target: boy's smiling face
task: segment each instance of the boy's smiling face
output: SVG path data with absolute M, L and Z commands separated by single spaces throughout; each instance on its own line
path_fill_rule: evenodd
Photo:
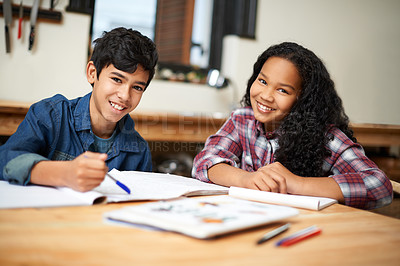
M 123 118 L 127 114 L 134 110 L 139 103 L 146 86 L 149 76 L 149 71 L 144 70 L 143 66 L 139 65 L 134 73 L 130 73 L 119 70 L 111 64 L 108 66 L 103 68 L 98 79 L 97 76 L 97 72 L 93 62 L 90 61 L 87 66 L 87 78 L 90 84 L 93 84 L 93 92 L 90 101 L 90 113 L 92 129 L 95 135 L 102 138 L 106 138 L 110 137 L 114 130 L 117 122 Z

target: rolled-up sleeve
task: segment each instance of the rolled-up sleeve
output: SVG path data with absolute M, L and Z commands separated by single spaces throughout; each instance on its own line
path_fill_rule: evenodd
M 328 144 L 328 148 L 332 151 L 332 156 L 326 161 L 331 167 L 331 176 L 338 184 L 341 189 L 345 200 L 345 204 L 354 207 L 366 209 L 371 209 L 381 207 L 391 203 L 393 197 L 392 186 L 390 181 L 383 171 L 378 168 L 375 163 L 366 156 L 362 147 L 358 144 L 353 142 L 349 139 L 339 130 L 335 128 L 334 133 L 335 138 Z
M 27 185 L 30 181 L 30 176 L 31 170 L 35 164 L 41 161 L 48 160 L 48 159 L 40 155 L 32 153 L 25 153 L 13 159 L 7 163 L 3 170 L 3 174 L 4 180 L 8 181 L 9 183 L 21 185 Z

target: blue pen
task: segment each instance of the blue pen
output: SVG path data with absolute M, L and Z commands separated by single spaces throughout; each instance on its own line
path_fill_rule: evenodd
M 127 186 L 123 184 L 119 181 L 113 177 L 108 173 L 105 174 L 111 179 L 116 182 L 116 184 L 129 194 L 130 194 L 130 190 Z
M 129 188 L 125 185 L 113 177 L 108 173 L 106 173 L 106 177 L 107 176 L 115 182 L 116 182 L 116 184 L 129 194 L 131 193 Z M 88 157 L 85 153 L 84 158 L 88 158 Z

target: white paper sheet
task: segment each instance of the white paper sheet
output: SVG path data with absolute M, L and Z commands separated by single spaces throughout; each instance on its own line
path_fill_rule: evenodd
M 69 206 L 79 206 L 84 205 L 81 199 L 75 197 L 57 189 L 53 187 L 40 186 L 34 185 L 25 186 L 15 185 L 10 184 L 6 181 L 0 181 L 0 208 L 18 208 L 41 207 Z
M 261 202 L 288 206 L 301 208 L 313 210 L 320 210 L 333 204 L 337 203 L 337 200 L 329 198 L 294 195 L 277 193 L 262 191 L 250 189 L 234 187 L 229 187 L 229 195 L 233 197 L 249 200 Z

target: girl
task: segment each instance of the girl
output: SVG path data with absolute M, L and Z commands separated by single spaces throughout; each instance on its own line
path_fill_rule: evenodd
M 217 133 L 209 137 L 203 150 L 195 157 L 192 175 L 197 179 L 222 185 L 242 187 L 273 192 L 334 198 L 347 205 L 367 209 L 380 207 L 392 203 L 392 187 L 388 178 L 365 154 L 362 147 L 357 143 L 349 126 L 349 121 L 329 74 L 322 61 L 311 51 L 297 44 L 285 42 L 271 47 L 261 54 L 254 65 L 253 73 L 248 82 L 246 93 L 242 100 L 243 108 L 236 110 Z

